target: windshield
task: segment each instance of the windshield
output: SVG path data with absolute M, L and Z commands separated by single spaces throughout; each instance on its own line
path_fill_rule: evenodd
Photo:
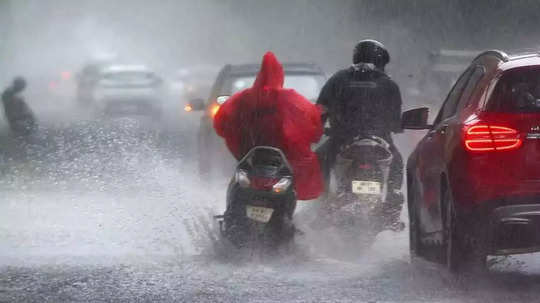
M 287 75 L 286 73 L 284 81 L 284 87 L 287 88 L 293 89 L 306 98 L 311 101 L 315 101 L 317 98 L 324 80 L 323 76 L 307 74 L 303 75 Z M 231 78 L 226 86 L 231 95 L 237 92 L 252 86 L 255 80 L 255 76 L 248 76 L 244 77 Z

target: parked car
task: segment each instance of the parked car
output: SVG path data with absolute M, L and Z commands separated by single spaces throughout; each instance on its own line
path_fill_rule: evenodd
M 160 117 L 162 113 L 163 100 L 164 96 L 162 79 L 153 72 L 144 66 L 132 65 L 112 65 L 105 67 L 95 67 L 91 73 L 84 74 L 87 76 L 88 86 L 80 90 L 80 99 L 95 109 L 98 114 L 140 114 Z M 81 83 L 86 82 L 81 79 Z
M 227 150 L 223 140 L 216 135 L 213 126 L 213 118 L 219 109 L 220 105 L 224 103 L 231 95 L 241 90 L 251 87 L 255 79 L 260 68 L 260 64 L 247 64 L 243 65 L 227 65 L 222 68 L 217 77 L 214 83 L 208 100 L 197 99 L 193 100 L 186 106 L 188 111 L 197 110 L 205 110 L 201 118 L 198 136 L 198 155 L 199 171 L 202 175 L 211 173 L 217 169 L 217 173 L 226 175 L 231 172 L 235 162 L 230 154 Z M 314 103 L 326 79 L 325 75 L 320 67 L 315 64 L 309 63 L 287 63 L 283 64 L 285 76 L 284 87 L 295 89 L 299 93 Z
M 404 128 L 430 129 L 410 156 L 407 163 L 408 206 L 410 222 L 410 248 L 412 258 L 423 257 L 442 262 L 453 272 L 471 268 L 484 267 L 487 255 L 506 255 L 540 251 L 540 58 L 537 52 L 510 56 L 500 51 L 486 51 L 475 58 L 459 78 L 449 93 L 432 126 L 427 124 L 427 109 L 418 109 L 406 112 L 403 116 Z

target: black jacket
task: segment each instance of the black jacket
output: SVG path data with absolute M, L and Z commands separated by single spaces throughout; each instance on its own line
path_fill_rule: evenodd
M 20 95 L 15 92 L 9 87 L 2 95 L 2 100 L 4 107 L 4 111 L 9 124 L 11 130 L 15 133 L 19 135 L 27 135 L 35 131 L 37 126 L 35 118 L 33 113 L 24 100 Z
M 326 108 L 327 112 L 323 117 L 324 122 L 329 119 L 331 127 L 331 137 L 347 140 L 361 134 L 370 134 L 389 139 L 391 132 L 401 132 L 401 106 L 402 102 L 399 87 L 385 72 L 377 69 L 371 64 L 360 63 L 338 72 L 331 77 L 323 87 L 317 102 Z

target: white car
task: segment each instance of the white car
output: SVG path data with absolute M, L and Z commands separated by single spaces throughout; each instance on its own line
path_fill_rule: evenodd
M 127 65 L 114 65 L 103 69 L 100 73 L 92 93 L 93 104 L 99 113 L 108 114 L 122 114 L 120 115 L 138 114 L 156 116 L 161 116 L 164 102 L 163 83 L 162 79 L 150 70 L 143 66 Z

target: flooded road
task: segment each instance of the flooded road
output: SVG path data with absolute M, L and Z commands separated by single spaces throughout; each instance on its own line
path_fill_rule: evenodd
M 72 144 L 74 150 L 49 148 L 50 153 L 23 160 L 9 160 L 0 184 L 2 191 L 0 201 L 0 302 L 303 302 L 506 302 L 535 301 L 540 292 L 540 262 L 535 262 L 537 255 L 501 259 L 488 276 L 457 278 L 446 273 L 444 268 L 427 262 L 418 268 L 409 263 L 407 230 L 400 232 L 385 232 L 379 235 L 374 245 L 351 259 L 341 259 L 329 249 L 320 249 L 325 236 L 309 229 L 307 222 L 297 222 L 306 235 L 297 238 L 297 246 L 291 254 L 273 256 L 250 254 L 234 260 L 221 258 L 214 249 L 217 232 L 212 216 L 223 211 L 225 182 L 207 182 L 199 178 L 191 155 L 178 143 L 162 144 L 163 135 L 153 131 L 143 131 L 135 121 L 127 120 L 113 129 L 100 127 L 78 134 Z M 407 153 L 409 138 L 398 137 L 397 141 Z M 304 204 L 299 213 L 311 211 Z M 406 212 L 401 218 L 406 221 Z

